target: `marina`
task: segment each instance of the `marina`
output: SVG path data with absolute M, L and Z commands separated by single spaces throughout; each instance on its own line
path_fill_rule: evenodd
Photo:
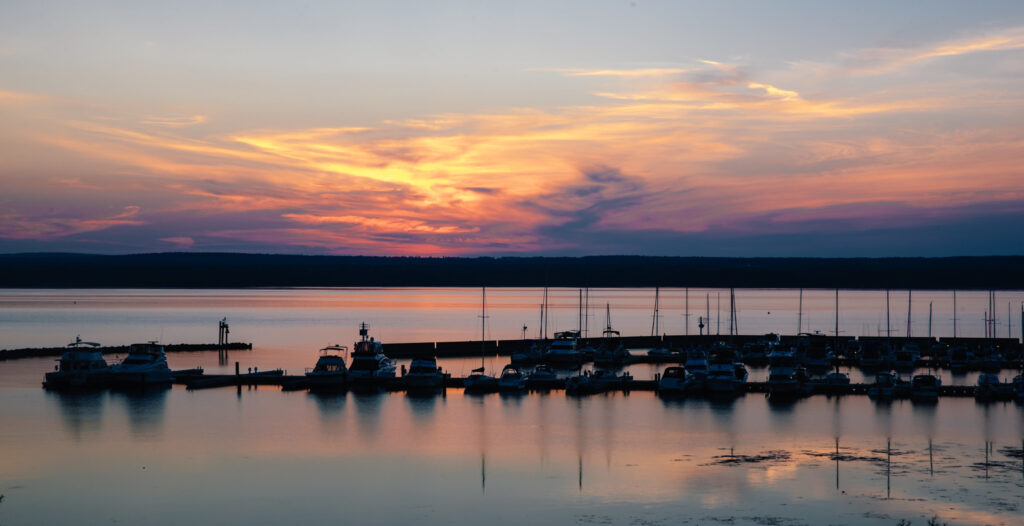
M 525 342 L 547 343 L 536 337 L 538 290 L 487 288 L 486 312 L 481 312 L 480 289 L 270 290 L 225 293 L 219 291 L 178 291 L 153 308 L 154 291 L 22 291 L 0 295 L 0 328 L 10 348 L 62 346 L 77 333 L 120 348 L 103 356 L 109 366 L 128 358 L 132 342 L 147 342 L 162 329 L 168 341 L 211 341 L 220 320 L 230 322 L 232 339 L 247 343 L 228 351 L 208 349 L 165 353 L 174 382 L 143 387 L 39 388 L 44 374 L 57 364 L 54 355 L 7 360 L 0 364 L 0 419 L 18 424 L 0 431 L 0 447 L 20 452 L 0 480 L 0 519 L 11 524 L 46 524 L 54 519 L 47 497 L 85 487 L 72 502 L 85 520 L 177 524 L 230 514 L 231 520 L 257 524 L 293 521 L 314 512 L 318 517 L 380 525 L 428 518 L 433 523 L 474 524 L 465 511 L 496 516 L 495 522 L 893 524 L 902 519 L 923 523 L 935 515 L 948 524 L 1016 524 L 1024 491 L 1024 403 L 978 396 L 978 386 L 994 373 L 1002 386 L 1017 374 L 1018 339 L 985 339 L 980 321 L 973 336 L 961 320 L 953 341 L 950 322 L 914 337 L 842 334 L 856 326 L 840 321 L 841 351 L 830 358 L 829 367 L 809 374 L 810 390 L 795 397 L 771 397 L 768 358 L 749 346 L 748 375 L 730 393 L 697 392 L 689 385 L 688 350 L 744 347 L 764 340 L 768 330 L 742 305 L 765 301 L 794 304 L 784 315 L 810 334 L 778 336 L 779 344 L 799 348 L 801 338 L 834 345 L 834 291 L 736 291 L 740 327 L 757 334 L 728 334 L 728 318 L 723 307 L 723 334 L 684 334 L 681 291 L 661 289 L 659 312 L 677 319 L 662 335 L 650 333 L 653 290 L 590 290 L 595 329 L 604 324 L 606 302 L 630 359 L 607 375 L 591 360 L 562 369 L 539 364 L 505 368 Z M 895 390 L 890 395 L 871 394 L 884 367 L 864 367 L 858 354 L 883 341 L 895 348 L 917 341 L 922 351 L 912 369 L 892 372 Z M 359 342 L 374 342 L 363 352 L 380 367 L 377 343 L 395 375 L 360 382 L 316 386 L 308 371 L 347 372 Z M 937 343 L 975 350 L 998 345 L 1006 367 L 988 374 L 981 363 L 956 365 L 931 353 Z M 578 290 L 550 290 L 550 324 L 572 331 L 580 323 Z M 939 381 L 932 401 L 902 390 L 920 375 L 934 374 Z M 464 388 L 475 369 L 495 378 L 496 386 L 474 393 Z M 106 306 L 89 310 L 86 323 L 70 298 L 85 296 Z M 360 506 L 373 493 L 389 495 L 387 508 Z M 435 502 L 455 499 L 468 503 L 457 513 Z M 885 291 L 868 296 L 863 311 L 881 304 Z M 214 497 L 220 487 L 235 487 L 237 497 Z M 843 373 L 849 383 L 829 383 L 830 374 Z M 972 293 L 959 292 L 961 307 L 971 305 Z M 860 316 L 857 302 L 845 305 L 851 316 Z M 85 481 L 103 478 L 102 491 Z M 38 336 L 61 332 L 58 342 Z

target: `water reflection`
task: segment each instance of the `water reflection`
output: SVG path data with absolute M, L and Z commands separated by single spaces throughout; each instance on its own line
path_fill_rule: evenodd
M 375 392 L 352 392 L 352 396 L 356 411 L 357 428 L 363 440 L 371 441 L 377 437 L 380 431 L 381 423 L 381 416 L 384 399 L 390 396 L 386 393 Z
M 123 404 L 127 411 L 129 424 L 132 434 L 137 438 L 156 438 L 162 434 L 166 407 L 166 401 L 170 386 L 153 386 L 141 388 L 110 390 L 111 399 Z
M 314 400 L 319 411 L 322 420 L 332 421 L 339 420 L 343 414 L 346 404 L 348 398 L 348 394 L 344 392 L 336 392 L 312 390 L 307 392 L 307 397 Z
M 68 433 L 76 442 L 86 437 L 98 434 L 102 426 L 102 416 L 104 401 L 106 393 L 102 391 L 70 392 L 62 392 L 46 391 L 46 396 L 56 399 L 59 405 L 63 424 Z
M 408 406 L 411 410 L 413 421 L 419 427 L 434 421 L 434 416 L 439 398 L 444 404 L 444 398 L 441 390 L 421 390 L 407 392 L 404 397 Z

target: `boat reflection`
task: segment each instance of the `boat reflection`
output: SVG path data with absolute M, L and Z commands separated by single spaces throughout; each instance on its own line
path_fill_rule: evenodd
M 381 415 L 385 399 L 390 395 L 382 392 L 374 392 L 352 391 L 351 395 L 356 409 L 356 415 L 357 429 L 362 439 L 371 442 L 379 435 L 381 426 Z
M 336 420 L 340 419 L 344 412 L 348 397 L 348 394 L 342 391 L 338 392 L 313 390 L 307 391 L 307 399 L 311 399 L 315 402 L 320 414 L 322 420 Z
M 413 392 L 408 392 L 404 397 L 406 401 L 406 405 L 410 408 L 413 421 L 417 426 L 421 426 L 435 422 L 435 414 L 439 399 L 444 404 L 445 397 L 441 396 L 441 391 L 430 391 L 418 390 Z
M 77 392 L 55 391 L 46 391 L 46 396 L 58 402 L 63 424 L 68 433 L 76 442 L 88 437 L 97 435 L 102 427 L 102 416 L 106 393 L 102 391 L 81 391 Z
M 111 399 L 124 404 L 127 411 L 130 429 L 134 437 L 152 439 L 163 435 L 167 396 L 171 389 L 169 384 L 157 384 L 127 388 L 114 389 L 110 391 Z

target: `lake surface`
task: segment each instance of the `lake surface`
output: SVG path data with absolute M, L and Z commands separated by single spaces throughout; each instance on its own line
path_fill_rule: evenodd
M 896 524 L 901 518 L 923 525 L 933 515 L 950 524 L 1019 524 L 1024 513 L 1024 407 L 1013 403 L 978 404 L 971 398 L 943 398 L 936 406 L 900 401 L 879 405 L 862 396 L 813 397 L 782 406 L 752 394 L 731 401 L 663 400 L 648 391 L 574 398 L 563 393 L 471 396 L 452 388 L 443 396 L 411 396 L 404 393 L 316 395 L 271 387 L 186 391 L 182 386 L 147 392 L 48 393 L 39 388 L 43 373 L 53 368 L 53 358 L 0 362 L 0 524 L 353 524 L 781 524 Z M 298 373 L 315 362 L 317 349 L 331 343 L 352 344 L 361 320 L 384 342 L 480 339 L 480 290 L 467 289 L 208 290 L 11 290 L 0 292 L 0 348 L 62 346 L 76 336 L 110 345 L 157 339 L 167 343 L 216 341 L 216 321 L 227 316 L 233 341 L 253 342 L 254 350 L 233 352 L 223 361 L 215 352 L 169 354 L 172 368 L 204 366 L 208 371 L 279 367 Z M 796 332 L 800 297 L 796 290 L 737 290 L 738 324 L 742 333 Z M 488 289 L 487 338 L 506 340 L 535 335 L 541 292 L 534 289 Z M 609 303 L 613 327 L 628 335 L 651 334 L 653 290 L 590 290 L 590 333 L 600 332 Z M 840 336 L 885 331 L 885 291 L 840 291 Z M 952 292 L 914 291 L 910 325 L 914 335 L 927 335 L 930 301 L 933 335 L 952 335 Z M 802 330 L 835 331 L 834 291 L 804 291 Z M 957 292 L 957 329 L 960 336 L 983 336 L 987 292 Z M 549 332 L 575 328 L 579 319 L 577 290 L 552 290 Z M 715 328 L 717 295 L 722 294 L 722 332 L 728 332 L 728 291 L 690 289 L 691 333 L 697 333 L 696 317 L 709 311 Z M 684 334 L 685 290 L 661 290 L 660 332 Z M 1020 292 L 997 293 L 999 332 L 1019 337 Z M 896 336 L 906 333 L 907 293 L 890 293 L 891 329 Z M 458 376 L 479 365 L 480 358 L 441 360 L 442 367 Z M 629 368 L 637 379 L 648 379 L 662 367 L 640 363 Z M 487 358 L 487 367 L 497 370 L 508 358 Z M 950 377 L 945 382 L 973 383 L 973 376 Z M 765 377 L 764 369 L 753 369 L 751 378 Z

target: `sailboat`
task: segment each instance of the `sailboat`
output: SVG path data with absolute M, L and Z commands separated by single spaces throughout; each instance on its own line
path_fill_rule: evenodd
M 485 347 L 486 337 L 485 333 L 486 327 L 486 288 L 482 287 L 482 293 L 481 326 L 481 367 L 474 369 L 470 375 L 464 381 L 465 392 L 492 392 L 498 390 L 498 379 L 493 376 L 485 374 Z
M 620 332 L 612 329 L 610 321 L 610 304 L 606 304 L 606 326 L 602 334 L 603 338 L 601 343 L 595 352 L 594 359 L 595 365 L 601 367 L 620 367 L 629 362 L 631 358 L 631 353 L 621 344 Z
M 525 365 L 532 365 L 541 361 L 544 353 L 544 332 L 547 301 L 547 289 L 545 286 L 542 302 L 540 306 L 540 314 L 538 328 L 538 339 L 530 343 L 526 338 L 526 326 L 523 327 L 523 344 L 520 350 L 511 354 L 510 360 L 512 364 Z
M 651 338 L 660 337 L 661 331 L 660 333 L 659 320 L 660 316 L 659 309 L 659 288 L 656 287 L 652 320 Z M 668 357 L 674 354 L 671 349 L 668 348 L 663 345 L 648 350 L 648 356 L 659 357 Z

